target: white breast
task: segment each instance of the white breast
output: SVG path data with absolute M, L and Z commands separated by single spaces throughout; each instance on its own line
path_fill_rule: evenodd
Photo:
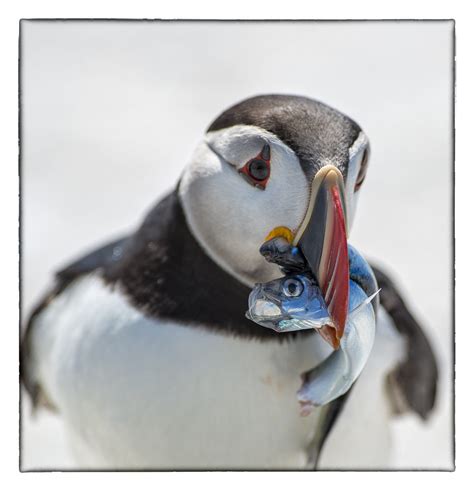
M 242 468 L 302 468 L 307 465 L 308 452 L 320 414 L 319 410 L 304 418 L 300 416 L 296 393 L 301 384 L 300 373 L 314 366 L 327 355 L 328 349 L 318 336 L 285 342 L 246 340 L 196 327 L 149 319 L 128 304 L 120 293 L 105 286 L 99 278 L 90 275 L 76 281 L 38 317 L 34 330 L 34 357 L 41 385 L 58 408 L 70 431 L 75 452 L 82 467 L 123 468 Z M 385 342 L 383 362 L 372 364 L 369 382 L 374 402 L 383 391 L 383 381 L 389 362 L 393 366 L 394 354 L 387 356 Z M 363 374 L 351 397 L 366 386 Z M 361 406 L 355 408 L 355 416 L 347 415 L 355 425 Z M 354 455 L 360 456 L 357 440 L 353 437 Z M 388 419 L 387 408 L 374 417 Z M 384 452 L 371 442 L 372 448 L 380 456 Z M 329 447 L 338 446 L 337 442 L 328 441 Z M 380 441 L 386 446 L 385 435 L 381 435 Z M 331 458 L 325 461 L 331 467 Z

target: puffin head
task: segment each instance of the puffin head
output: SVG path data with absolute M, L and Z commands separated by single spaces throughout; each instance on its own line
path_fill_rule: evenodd
M 305 97 L 285 95 L 264 95 L 247 99 L 227 109 L 212 122 L 185 169 L 179 184 L 179 195 L 187 222 L 193 234 L 206 252 L 220 267 L 251 288 L 257 282 L 265 282 L 281 276 L 279 268 L 265 260 L 259 250 L 271 231 L 280 228 L 291 231 L 292 237 L 297 236 L 315 207 L 314 190 L 316 181 L 321 182 L 321 172 L 342 182 L 340 198 L 344 209 L 344 217 L 333 214 L 330 225 L 337 228 L 337 220 L 342 220 L 344 228 L 349 230 L 355 211 L 358 192 L 366 174 L 368 155 L 368 141 L 358 124 L 340 112 L 320 102 Z M 328 221 L 324 218 L 331 212 L 327 206 L 318 216 L 314 214 L 312 232 L 324 236 L 328 234 Z

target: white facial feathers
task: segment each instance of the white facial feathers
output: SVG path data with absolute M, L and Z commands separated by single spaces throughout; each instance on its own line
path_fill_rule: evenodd
M 243 125 L 238 125 L 227 129 L 207 133 L 204 140 L 211 148 L 214 152 L 224 159 L 228 163 L 237 168 L 241 167 L 247 162 L 258 155 L 261 151 L 265 144 L 269 144 L 271 149 L 282 155 L 284 159 L 291 158 L 291 154 L 295 157 L 293 152 L 282 142 L 272 134 L 256 127 Z M 271 151 L 271 158 L 273 157 Z
M 191 161 L 184 171 L 179 188 L 179 194 L 188 224 L 193 234 L 209 256 L 223 269 L 251 287 L 256 282 L 265 282 L 282 275 L 277 267 L 266 262 L 258 250 L 269 232 L 275 227 L 284 226 L 296 231 L 303 219 L 308 206 L 310 186 L 296 155 L 289 147 L 273 134 L 257 127 L 244 125 L 237 125 L 232 127 L 208 133 L 192 155 Z M 352 224 L 358 197 L 354 190 L 364 152 L 368 144 L 365 134 L 361 132 L 349 151 L 349 165 L 345 189 L 348 215 L 348 231 Z M 264 191 L 248 183 L 238 172 L 249 160 L 259 155 L 266 143 L 270 146 L 270 177 Z
M 257 281 L 267 281 L 280 275 L 278 268 L 266 262 L 258 251 L 266 236 L 273 228 L 284 225 L 294 230 L 298 227 L 305 213 L 309 197 L 309 186 L 295 153 L 272 134 L 256 127 L 240 125 L 207 134 L 204 141 L 198 146 L 182 177 L 179 192 L 188 223 L 194 235 L 211 258 L 225 270 L 251 287 Z M 265 144 L 270 145 L 270 159 L 271 163 L 270 178 L 265 190 L 255 188 L 239 175 L 237 170 L 260 153 Z
M 365 134 L 361 131 L 349 151 L 349 162 L 347 176 L 345 184 L 345 189 L 347 212 L 347 229 L 349 232 L 353 224 L 357 205 L 359 193 L 355 192 L 355 187 L 364 154 L 368 146 L 368 140 Z

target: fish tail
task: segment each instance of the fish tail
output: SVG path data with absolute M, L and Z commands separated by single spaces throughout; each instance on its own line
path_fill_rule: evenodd
M 353 316 L 359 311 L 366 305 L 370 303 L 379 293 L 381 290 L 380 288 L 363 301 L 356 307 L 351 311 L 350 310 L 349 316 Z

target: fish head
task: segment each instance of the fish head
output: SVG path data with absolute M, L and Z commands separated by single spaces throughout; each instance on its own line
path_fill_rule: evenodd
M 294 321 L 309 319 L 313 321 L 320 319 L 328 319 L 328 312 L 321 292 L 316 283 L 309 274 L 290 274 L 278 279 L 263 283 L 256 284 L 249 297 L 249 309 L 247 313 L 247 317 L 260 325 L 280 332 L 301 329 Z

